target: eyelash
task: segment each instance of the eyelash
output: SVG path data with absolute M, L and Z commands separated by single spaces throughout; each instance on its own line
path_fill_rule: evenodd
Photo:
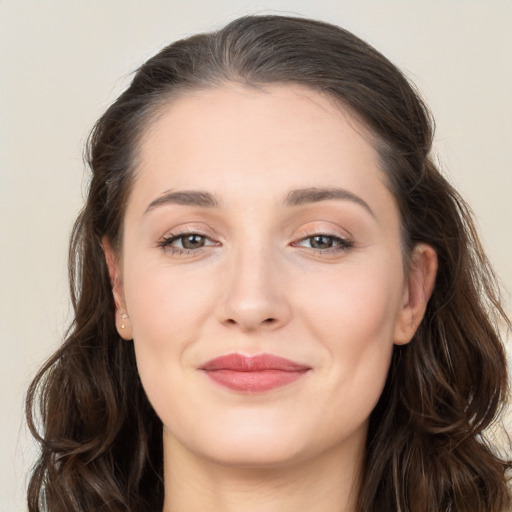
M 293 243 L 292 246 L 297 247 L 304 247 L 302 243 L 309 240 L 310 242 L 316 238 L 323 238 L 327 239 L 331 242 L 332 246 L 327 248 L 320 248 L 308 247 L 314 250 L 314 255 L 327 255 L 346 251 L 354 247 L 354 242 L 349 239 L 341 237 L 337 234 L 323 233 L 316 233 L 308 235 Z
M 164 237 L 159 241 L 157 245 L 166 251 L 176 255 L 187 255 L 196 254 L 197 252 L 205 247 L 209 247 L 219 245 L 217 242 L 213 242 L 208 236 L 198 232 L 191 231 L 189 232 L 181 232 Z M 178 240 L 182 240 L 182 247 L 184 240 L 188 237 L 199 237 L 205 240 L 205 244 L 197 248 L 174 247 L 171 244 Z M 206 244 L 206 241 L 209 241 L 213 243 Z
M 189 255 L 196 254 L 206 247 L 211 247 L 221 245 L 211 240 L 207 235 L 194 231 L 171 234 L 161 239 L 157 245 L 166 251 L 174 255 Z M 322 238 L 327 239 L 333 246 L 325 248 L 319 248 L 309 247 L 313 249 L 315 254 L 324 255 L 341 252 L 351 249 L 354 245 L 353 241 L 334 234 L 324 233 L 316 233 L 308 235 L 291 244 L 294 247 L 305 247 L 300 244 L 306 241 L 311 241 L 316 238 Z M 183 247 L 184 240 L 188 237 L 195 237 L 204 239 L 204 245 L 196 248 L 181 248 L 172 246 L 173 243 L 181 239 Z M 205 243 L 208 241 L 212 243 Z

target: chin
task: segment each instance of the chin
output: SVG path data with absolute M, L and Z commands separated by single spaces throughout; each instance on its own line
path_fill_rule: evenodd
M 363 449 L 366 436 L 366 423 L 358 427 L 350 422 L 338 429 L 326 429 L 319 434 L 320 426 L 313 423 L 296 421 L 289 417 L 286 421 L 281 418 L 258 416 L 246 414 L 242 421 L 231 421 L 227 418 L 217 417 L 217 421 L 208 421 L 208 428 L 203 424 L 201 429 L 186 431 L 179 439 L 168 429 L 164 429 L 164 443 L 171 443 L 189 453 L 193 453 L 198 460 L 208 461 L 226 467 L 271 469 L 275 468 L 290 467 L 313 459 L 332 450 L 352 451 L 356 446 Z
M 270 468 L 286 466 L 298 461 L 304 456 L 304 448 L 302 444 L 289 439 L 285 440 L 275 435 L 254 435 L 245 439 L 237 439 L 236 442 L 226 442 L 219 446 L 220 450 L 215 449 L 215 456 L 219 463 L 230 466 L 242 467 L 249 467 Z
M 304 457 L 307 447 L 311 448 L 311 442 L 307 443 L 309 436 L 303 435 L 299 432 L 292 432 L 282 424 L 278 425 L 259 421 L 228 426 L 224 425 L 214 425 L 210 424 L 208 429 L 189 433 L 179 439 L 168 429 L 164 429 L 164 443 L 178 444 L 188 452 L 194 453 L 196 457 L 225 466 L 244 468 L 273 468 L 292 464 Z

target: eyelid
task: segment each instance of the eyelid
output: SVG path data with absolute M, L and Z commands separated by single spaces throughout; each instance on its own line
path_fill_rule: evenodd
M 350 231 L 339 226 L 329 221 L 315 221 L 306 223 L 296 230 L 297 233 L 296 237 L 297 239 L 301 238 L 302 239 L 314 236 L 321 236 L 319 235 L 329 236 L 342 239 L 342 240 L 353 241 L 354 237 Z
M 209 226 L 201 223 L 189 223 L 178 225 L 167 230 L 160 238 L 160 240 L 167 239 L 174 237 L 184 236 L 194 234 L 200 235 L 210 239 L 214 241 L 216 237 L 213 235 L 212 230 Z

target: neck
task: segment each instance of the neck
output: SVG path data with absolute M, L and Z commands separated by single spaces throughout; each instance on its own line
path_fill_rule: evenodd
M 310 512 L 355 512 L 364 450 L 364 439 L 360 439 L 347 445 L 336 447 L 321 455 L 314 458 L 272 467 L 245 467 L 225 465 L 214 461 L 208 460 L 190 452 L 175 440 L 164 435 L 164 446 L 165 502 L 163 512 L 257 512 L 295 512 L 300 509 Z

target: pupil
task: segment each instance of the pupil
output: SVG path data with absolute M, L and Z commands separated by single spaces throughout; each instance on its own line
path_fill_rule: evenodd
M 316 236 L 311 239 L 311 244 L 313 248 L 323 249 L 332 247 L 333 243 L 332 238 L 327 236 Z
M 204 245 L 204 240 L 202 236 L 200 235 L 193 234 L 185 237 L 183 239 L 182 244 L 183 242 L 183 247 L 187 249 L 192 249 L 196 248 L 201 247 Z

